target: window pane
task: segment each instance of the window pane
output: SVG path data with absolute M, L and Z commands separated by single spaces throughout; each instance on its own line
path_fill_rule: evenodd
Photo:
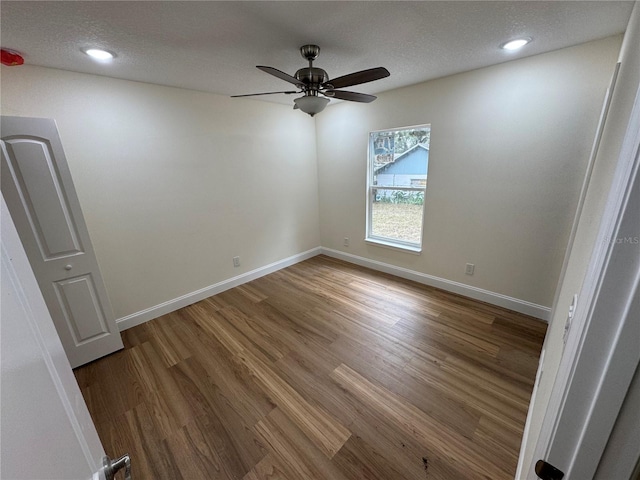
M 421 241 L 424 196 L 426 189 L 429 158 L 430 125 L 418 126 L 370 133 L 370 148 L 368 186 L 370 192 L 368 208 L 369 214 L 368 220 L 369 226 L 368 237 L 398 243 L 398 246 L 409 244 L 420 247 Z
M 426 184 L 430 135 L 430 129 L 426 126 L 385 132 L 372 132 L 373 157 L 372 161 L 373 185 L 392 186 L 414 186 L 422 183 Z
M 371 236 L 383 238 L 420 245 L 421 237 L 424 197 L 424 191 L 406 191 L 394 189 L 379 189 L 375 189 L 371 206 Z

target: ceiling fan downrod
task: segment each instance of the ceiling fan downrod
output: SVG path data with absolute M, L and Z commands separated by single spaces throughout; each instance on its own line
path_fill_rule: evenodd
M 318 91 L 321 87 L 321 85 L 329 80 L 327 72 L 321 68 L 313 67 L 313 62 L 319 55 L 320 51 L 320 47 L 316 45 L 305 45 L 300 48 L 300 54 L 309 62 L 309 66 L 298 70 L 294 75 L 297 80 L 301 81 L 304 85 L 303 89 L 306 97 L 310 95 L 316 96 Z

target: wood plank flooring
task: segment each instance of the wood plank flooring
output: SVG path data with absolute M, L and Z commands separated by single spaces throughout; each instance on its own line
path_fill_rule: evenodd
M 107 453 L 113 458 L 131 453 L 134 479 L 222 479 L 245 480 L 358 479 L 398 480 L 512 479 L 546 325 L 536 319 L 326 257 L 318 256 L 123 332 L 125 349 L 74 371 Z

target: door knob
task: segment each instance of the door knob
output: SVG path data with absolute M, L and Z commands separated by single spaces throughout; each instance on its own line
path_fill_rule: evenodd
M 124 468 L 124 480 L 132 480 L 131 471 L 131 463 L 130 456 L 126 454 L 113 462 L 107 455 L 103 459 L 103 470 L 106 480 L 114 480 L 117 472 L 123 468 Z
M 63 268 L 68 271 L 72 270 L 72 268 L 73 268 L 71 264 L 68 264 Z
M 554 466 L 543 460 L 538 460 L 535 466 L 535 472 L 538 477 L 543 480 L 560 480 L 564 477 L 564 473 Z

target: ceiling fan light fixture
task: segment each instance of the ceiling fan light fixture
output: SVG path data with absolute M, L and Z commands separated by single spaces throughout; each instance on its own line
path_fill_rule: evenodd
M 521 37 L 504 43 L 500 46 L 502 49 L 510 51 L 518 50 L 532 41 L 532 37 Z
M 294 100 L 295 105 L 301 110 L 306 113 L 313 117 L 314 115 L 323 111 L 329 102 L 329 99 L 317 96 L 318 95 L 308 95 L 301 97 Z

